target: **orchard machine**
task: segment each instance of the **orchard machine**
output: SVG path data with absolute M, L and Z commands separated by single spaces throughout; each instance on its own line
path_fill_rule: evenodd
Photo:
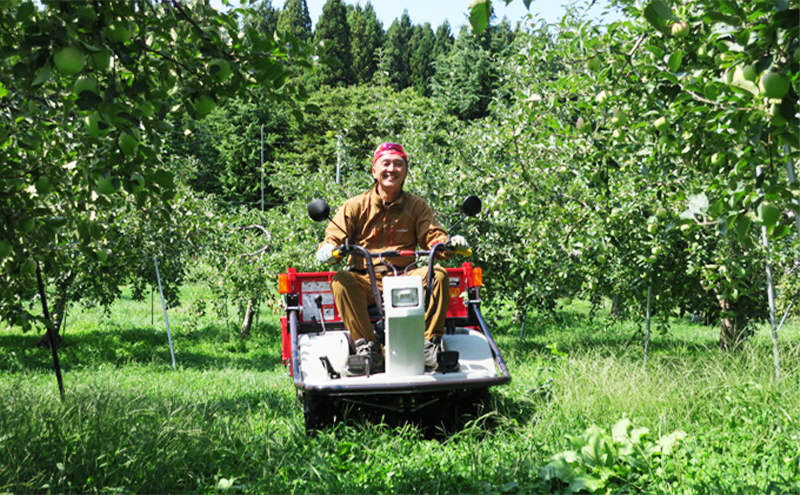
M 399 417 L 447 421 L 476 411 L 488 397 L 490 387 L 510 383 L 511 376 L 480 309 L 480 288 L 482 284 L 482 270 L 466 261 L 458 268 L 448 268 L 450 301 L 447 313 L 443 349 L 438 355 L 439 371 L 426 373 L 424 363 L 424 318 L 427 289 L 432 280 L 434 261 L 439 250 L 453 250 L 449 243 L 437 244 L 427 251 L 395 251 L 376 253 L 346 242 L 337 248 L 339 256 L 353 255 L 364 257 L 376 304 L 369 309 L 377 336 L 384 345 L 385 371 L 372 373 L 368 362 L 363 376 L 346 376 L 344 371 L 349 359 L 354 359 L 355 346 L 335 304 L 330 286 L 333 271 L 301 273 L 292 268 L 279 275 L 279 289 L 285 300 L 287 314 L 281 319 L 283 364 L 287 365 L 303 407 L 307 432 L 321 429 L 340 421 L 351 411 L 378 411 L 384 418 Z M 407 256 L 415 259 L 408 269 L 427 261 L 428 277 L 408 275 L 383 261 L 387 256 Z M 309 217 L 319 222 L 330 218 L 329 204 L 322 200 L 314 200 L 308 206 Z M 450 231 L 467 217 L 480 213 L 481 200 L 471 195 L 461 205 L 462 215 Z M 382 278 L 383 292 L 379 292 L 375 274 L 376 268 L 386 264 L 391 272 Z M 469 251 L 455 254 L 471 255 Z

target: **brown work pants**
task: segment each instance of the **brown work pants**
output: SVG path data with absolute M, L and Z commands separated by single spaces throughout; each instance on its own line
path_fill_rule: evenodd
M 346 327 L 350 332 L 353 341 L 362 338 L 368 341 L 375 341 L 376 337 L 369 317 L 368 306 L 375 304 L 375 298 L 371 286 L 369 275 L 350 271 L 339 271 L 332 277 L 331 286 L 335 303 Z M 425 311 L 426 328 L 425 333 L 425 339 L 429 340 L 435 336 L 442 336 L 444 331 L 446 315 L 449 304 L 449 278 L 445 269 L 435 265 L 434 270 L 432 294 L 428 306 Z M 424 286 L 427 275 L 427 267 L 420 267 L 409 271 L 407 275 L 417 275 L 422 277 Z M 382 295 L 382 281 L 383 275 L 377 275 L 378 287 Z

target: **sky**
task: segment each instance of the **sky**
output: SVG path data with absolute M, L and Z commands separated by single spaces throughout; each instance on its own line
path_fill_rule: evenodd
M 392 22 L 402 16 L 404 10 L 407 10 L 412 24 L 419 25 L 429 22 L 434 30 L 447 19 L 453 33 L 457 33 L 461 25 L 467 25 L 470 0 L 370 0 L 378 18 L 383 24 L 384 30 L 388 29 Z M 497 20 L 507 17 L 513 26 L 529 14 L 538 15 L 547 22 L 556 22 L 564 13 L 564 5 L 570 0 L 533 0 L 530 4 L 530 10 L 525 9 L 524 0 L 512 0 L 508 6 L 504 0 L 492 0 Z M 320 17 L 325 0 L 306 0 L 312 22 L 315 26 Z M 599 17 L 609 0 L 598 0 L 591 11 L 592 16 Z M 346 4 L 357 4 L 366 5 L 367 0 L 344 0 Z M 273 7 L 283 8 L 284 0 L 273 0 Z

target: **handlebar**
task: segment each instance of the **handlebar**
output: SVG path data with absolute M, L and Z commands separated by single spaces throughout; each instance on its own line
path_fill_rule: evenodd
M 393 250 L 381 252 L 371 252 L 359 245 L 349 244 L 341 245 L 335 248 L 332 253 L 335 258 L 340 259 L 346 255 L 353 254 L 357 254 L 365 258 L 365 260 L 370 278 L 370 282 L 376 304 L 381 314 L 384 314 L 383 303 L 380 292 L 378 289 L 375 273 L 375 265 L 371 259 L 376 258 L 383 264 L 383 257 L 406 257 L 415 256 L 415 262 L 408 265 L 405 270 L 414 265 L 423 256 L 429 256 L 428 269 L 426 280 L 426 287 L 431 287 L 433 277 L 434 261 L 436 252 L 441 249 L 445 249 L 456 254 L 468 256 L 472 255 L 472 249 L 460 250 L 449 245 L 449 243 L 439 243 L 432 245 L 430 250 Z M 425 307 L 428 306 L 431 291 L 427 290 L 425 297 Z M 395 270 L 396 275 L 397 269 L 390 264 L 385 263 Z
M 381 259 L 387 257 L 414 257 L 418 259 L 424 256 L 429 256 L 439 249 L 445 249 L 455 254 L 465 256 L 472 256 L 473 251 L 470 247 L 464 250 L 451 247 L 446 244 L 439 243 L 434 245 L 431 250 L 392 250 L 380 252 L 371 252 L 360 246 L 356 245 L 341 245 L 335 248 L 332 253 L 335 258 L 340 259 L 347 255 L 355 253 L 365 257 L 376 258 Z

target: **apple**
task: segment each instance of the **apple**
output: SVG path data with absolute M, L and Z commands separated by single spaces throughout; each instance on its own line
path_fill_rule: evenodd
M 770 98 L 781 99 L 786 95 L 789 89 L 789 79 L 782 74 L 772 71 L 766 71 L 761 77 L 759 84 L 759 88 L 765 98 Z
M 581 133 L 585 133 L 583 134 L 590 133 L 592 130 L 592 126 L 591 122 L 585 121 L 582 116 L 577 119 L 576 125 L 576 129 Z
M 231 75 L 232 71 L 230 65 L 227 61 L 223 59 L 218 58 L 211 61 L 208 69 L 210 74 L 212 78 L 218 82 L 223 82 L 228 79 Z
M 194 101 L 194 107 L 196 114 L 200 117 L 206 116 L 208 114 L 216 108 L 216 102 L 208 95 L 204 94 Z
M 32 218 L 25 218 L 22 222 L 20 226 L 20 231 L 23 235 L 28 233 L 32 231 L 34 229 L 35 225 L 35 220 Z
M 97 81 L 94 77 L 88 76 L 80 76 L 75 82 L 73 89 L 76 96 L 80 96 L 81 93 L 85 91 L 90 91 L 94 93 L 98 93 Z
M 2 260 L 6 258 L 11 254 L 12 248 L 10 244 L 4 241 L 0 241 L 0 260 Z
M 758 75 L 757 71 L 754 64 L 747 64 L 742 69 L 742 75 L 744 79 L 752 82 L 756 82 Z
M 657 224 L 655 223 L 649 223 L 647 226 L 647 232 L 652 234 L 656 232 L 657 232 L 658 228 Z
M 661 116 L 653 122 L 653 124 L 657 130 L 661 131 L 666 130 L 669 126 L 669 122 L 666 118 L 665 116 Z
M 54 65 L 58 71 L 65 75 L 73 75 L 81 72 L 86 64 L 86 57 L 82 51 L 75 46 L 67 46 L 55 53 L 53 57 Z
M 112 58 L 110 52 L 102 50 L 97 52 L 92 55 L 92 59 L 94 64 L 95 69 L 102 71 L 107 70 L 111 67 L 112 63 Z
M 786 120 L 783 116 L 780 111 L 781 103 L 775 102 L 772 102 L 766 111 L 769 116 L 773 125 L 778 126 L 782 126 L 786 124 Z
M 671 31 L 672 35 L 678 38 L 685 38 L 689 33 L 689 25 L 685 22 L 681 21 L 673 23 L 671 27 Z
M 658 207 L 656 211 L 656 217 L 662 219 L 666 218 L 668 216 L 668 212 L 666 208 L 662 207 Z
M 627 115 L 622 110 L 617 110 L 613 112 L 611 120 L 612 124 L 616 126 L 624 126 L 627 122 Z
M 605 265 L 607 260 L 605 255 L 601 254 L 599 254 L 596 259 L 599 265 Z
M 719 152 L 715 152 L 711 157 L 711 164 L 716 167 L 723 166 L 727 161 L 727 157 L 725 153 Z
M 602 62 L 600 58 L 598 56 L 594 56 L 588 60 L 588 68 L 592 71 L 596 71 L 600 70 L 602 66 Z
M 133 30 L 130 22 L 121 20 L 114 20 L 106 27 L 105 32 L 106 37 L 113 42 L 124 43 L 131 39 Z
M 46 175 L 39 177 L 35 183 L 35 187 L 37 191 L 37 193 L 43 196 L 50 194 L 52 191 L 52 185 L 48 177 Z
M 781 210 L 773 204 L 766 202 L 762 202 L 758 208 L 758 218 L 762 224 L 769 227 L 775 225 L 778 221 L 781 215 Z
M 612 93 L 606 90 L 601 90 L 596 96 L 595 98 L 598 103 L 604 103 L 610 98 L 611 94 Z

